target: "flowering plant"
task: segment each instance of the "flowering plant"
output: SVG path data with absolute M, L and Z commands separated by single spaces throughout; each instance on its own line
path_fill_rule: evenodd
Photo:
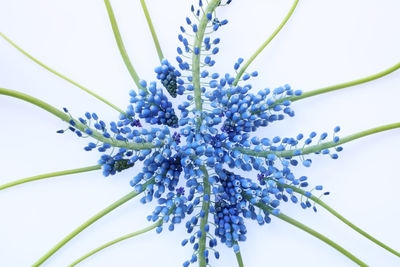
M 250 70 L 251 64 L 280 31 L 295 11 L 299 1 L 294 2 L 284 19 L 273 33 L 249 59 L 235 58 L 230 69 L 218 67 L 217 62 L 221 40 L 217 35 L 227 27 L 228 20 L 220 16 L 233 5 L 230 1 L 223 2 L 219 0 L 201 1 L 190 7 L 191 15 L 185 18 L 178 36 L 179 43 L 176 58 L 165 58 L 145 3 L 140 1 L 155 44 L 160 63 L 154 70 L 155 79 L 144 80 L 140 78 L 128 54 L 119 30 L 114 12 L 109 1 L 104 0 L 119 51 L 136 88 L 129 92 L 129 106 L 123 109 L 51 68 L 29 54 L 3 34 L 2 38 L 41 66 L 100 100 L 117 111 L 119 119 L 108 123 L 97 113 L 88 110 L 79 116 L 69 107 L 57 108 L 37 98 L 11 89 L 1 88 L 0 94 L 20 99 L 40 107 L 68 124 L 57 132 L 64 135 L 71 134 L 88 141 L 84 147 L 85 151 L 99 151 L 101 155 L 97 165 L 40 175 L 8 183 L 0 187 L 1 190 L 20 184 L 41 179 L 75 173 L 84 173 L 102 169 L 103 175 L 107 177 L 123 173 L 129 174 L 132 188 L 129 193 L 92 217 L 65 237 L 32 265 L 41 266 L 61 248 L 81 232 L 105 215 L 135 197 L 151 208 L 146 217 L 151 224 L 143 229 L 116 239 L 75 260 L 72 265 L 80 263 L 101 250 L 118 242 L 152 230 L 159 233 L 181 227 L 187 232 L 180 242 L 182 246 L 190 246 L 192 251 L 182 260 L 183 266 L 217 264 L 220 257 L 220 250 L 228 248 L 232 250 L 239 266 L 244 266 L 240 246 L 252 241 L 248 238 L 249 223 L 253 221 L 260 225 L 272 223 L 282 220 L 308 233 L 329 245 L 357 264 L 365 266 L 364 261 L 327 237 L 287 215 L 284 209 L 289 209 L 284 203 L 292 203 L 303 209 L 324 209 L 356 231 L 394 255 L 399 256 L 398 252 L 371 236 L 327 205 L 321 197 L 330 194 L 320 185 L 314 185 L 302 172 L 320 157 L 338 158 L 345 143 L 377 133 L 399 128 L 398 121 L 348 135 L 339 136 L 341 128 L 337 126 L 330 131 L 318 133 L 314 131 L 296 135 L 258 134 L 262 129 L 269 129 L 281 121 L 294 117 L 294 102 L 363 83 L 380 78 L 398 69 L 399 63 L 378 73 L 348 82 L 319 89 L 303 92 L 286 84 L 270 89 L 253 85 L 253 81 L 260 73 Z

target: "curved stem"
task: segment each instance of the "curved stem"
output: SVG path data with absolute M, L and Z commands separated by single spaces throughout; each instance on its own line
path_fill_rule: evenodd
M 192 71 L 194 91 L 195 105 L 197 110 L 202 111 L 201 85 L 200 84 L 200 64 L 201 50 L 197 55 L 193 52 L 192 61 Z M 206 28 L 209 21 L 206 15 L 213 12 L 218 6 L 221 0 L 211 0 L 207 6 L 205 11 L 200 21 L 194 43 L 194 47 L 196 47 L 200 50 L 203 40 Z
M 90 128 L 86 125 L 82 124 L 79 120 L 72 119 L 69 115 L 48 104 L 43 101 L 21 92 L 3 88 L 0 88 L 0 95 L 5 95 L 20 99 L 35 105 L 51 113 L 59 118 L 64 121 L 68 123 L 72 120 L 75 122 L 75 126 L 73 126 L 83 132 L 87 129 L 92 129 L 93 134 L 90 136 L 104 143 L 108 143 L 116 147 L 124 147 L 129 149 L 136 150 L 150 149 L 156 147 L 151 143 L 130 143 L 121 141 L 111 138 L 106 138 L 100 133 L 95 130 Z
M 357 85 L 371 81 L 385 76 L 395 71 L 400 68 L 400 62 L 385 70 L 375 74 L 362 78 L 343 83 L 326 87 L 306 92 L 299 96 L 294 96 L 283 99 L 282 100 L 282 101 L 286 100 L 295 101 L 307 98 L 313 96 L 326 93 L 345 88 Z
M 313 196 L 309 197 L 313 201 L 318 204 L 340 220 L 347 225 L 357 232 L 381 247 L 395 255 L 399 257 L 400 257 L 400 253 L 391 248 L 378 240 L 352 223 L 341 215 L 339 213 L 329 206 L 319 198 L 316 198 L 318 197 L 311 195 Z M 288 185 L 281 185 L 279 186 L 291 188 L 294 191 L 302 195 L 307 197 L 305 191 L 301 189 L 294 186 Z
M 241 77 L 244 73 L 248 67 L 254 60 L 263 50 L 273 39 L 280 31 L 284 26 L 292 15 L 299 1 L 300 0 L 295 0 L 291 8 L 288 13 L 284 19 L 278 27 L 268 38 L 261 46 L 251 57 L 243 66 L 239 71 L 235 79 L 234 83 L 235 87 L 238 83 Z
M 205 201 L 203 196 L 202 206 L 201 210 L 205 212 L 205 216 L 201 218 L 200 223 L 200 229 L 202 233 L 201 237 L 199 240 L 199 266 L 202 267 L 206 267 L 207 265 L 206 258 L 205 260 L 204 253 L 206 246 L 207 234 L 205 230 L 205 226 L 208 222 L 209 211 L 210 205 L 210 199 L 209 201 Z M 204 185 L 204 195 L 212 196 L 211 195 L 211 188 L 210 184 L 208 180 L 209 176 L 206 167 L 202 166 L 204 167 L 199 168 L 203 171 L 204 175 L 203 181 Z
M 146 5 L 145 0 L 140 0 L 141 5 L 147 21 L 153 39 L 157 52 L 160 62 L 164 59 L 164 58 L 159 41 L 153 25 L 149 12 Z
M 79 173 L 92 171 L 101 169 L 101 165 L 96 165 L 92 166 L 74 169 L 43 174 L 26 178 L 17 180 L 3 185 L 0 185 L 0 190 L 1 190 L 14 186 L 29 182 L 52 177 L 62 176 L 66 175 Z
M 331 141 L 322 143 L 317 145 L 310 146 L 302 149 L 298 149 L 298 151 L 301 151 L 301 155 L 304 155 L 321 151 L 330 148 L 335 147 L 340 145 L 369 135 L 398 128 L 400 128 L 400 122 L 396 123 L 390 124 L 374 128 L 363 131 L 346 137 L 340 138 L 338 142 Z M 260 157 L 265 157 L 269 154 L 274 154 L 278 156 L 283 158 L 288 157 L 292 157 L 297 149 L 292 150 L 280 151 L 273 151 L 275 152 L 268 151 L 264 151 L 258 152 L 251 149 L 241 148 L 234 148 L 245 154 Z
M 155 223 L 149 226 L 138 231 L 122 236 L 107 243 L 93 250 L 76 260 L 71 264 L 69 265 L 70 267 L 74 266 L 83 261 L 89 257 L 104 249 L 117 243 L 136 236 L 150 231 L 154 229 L 162 224 L 162 219 L 161 219 Z
M 43 256 L 37 261 L 32 266 L 39 266 L 43 263 L 56 252 L 68 242 L 77 235 L 85 229 L 104 216 L 120 206 L 135 197 L 140 194 L 133 191 L 107 207 L 92 217 L 65 237 Z M 155 181 L 152 179 L 143 184 L 144 188 Z
M 33 61 L 47 70 L 68 82 L 74 85 L 93 96 L 114 109 L 120 113 L 126 115 L 124 116 L 128 116 L 124 111 L 105 99 L 83 86 L 54 70 L 38 60 L 25 51 L 13 42 L 7 37 L 2 33 L 0 31 L 0 36 L 2 37 L 9 43 L 23 54 Z
M 319 239 L 334 248 L 354 262 L 360 266 L 368 266 L 367 264 L 362 261 L 345 249 L 336 243 L 325 236 L 307 226 L 292 218 L 284 214 L 280 213 L 280 214 L 275 217 L 277 217 L 308 233 Z
M 334 210 L 325 203 L 315 197 L 313 197 L 314 201 L 323 207 L 329 212 L 351 228 L 359 233 L 379 246 L 399 257 L 400 257 L 400 253 L 391 248 L 373 237 L 358 227 L 353 224 Z
M 336 243 L 325 236 L 307 226 L 296 220 L 284 214 L 280 213 L 279 215 L 275 215 L 271 213 L 272 209 L 266 205 L 262 203 L 258 203 L 254 205 L 269 213 L 304 231 L 310 234 L 324 242 L 335 249 L 341 253 L 360 266 L 369 266 L 348 251 Z
M 122 39 L 116 20 L 112 7 L 109 0 L 104 0 L 104 2 L 106 6 L 109 18 L 111 24 L 115 39 L 117 43 L 120 53 L 127 68 L 131 76 L 138 88 L 147 92 L 146 88 L 142 87 L 139 82 L 140 82 L 140 79 L 133 66 L 128 55 L 123 42 Z
M 104 249 L 108 247 L 117 243 L 133 237 L 150 231 L 151 230 L 163 224 L 163 220 L 165 216 L 164 216 L 155 223 L 145 228 L 135 232 L 122 236 L 107 243 L 86 254 L 72 263 L 72 264 L 68 266 L 74 266 L 87 258 Z M 176 207 L 174 204 L 170 210 L 169 209 L 168 215 L 170 215 Z

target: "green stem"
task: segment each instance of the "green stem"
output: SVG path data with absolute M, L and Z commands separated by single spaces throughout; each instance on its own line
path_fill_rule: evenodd
M 162 225 L 164 217 L 161 218 L 161 219 L 156 222 L 156 223 L 138 231 L 122 236 L 107 243 L 86 254 L 72 263 L 69 267 L 74 266 L 87 258 L 104 249 L 108 247 L 117 243 L 136 236 L 150 231 L 151 230 L 157 227 Z M 170 210 L 169 209 L 168 215 L 170 215 L 176 207 L 174 204 Z
M 195 105 L 197 110 L 202 111 L 201 85 L 200 84 L 200 64 L 201 50 L 197 56 L 193 51 L 192 62 L 192 71 L 194 91 Z M 194 47 L 198 47 L 200 51 L 203 40 L 206 28 L 209 22 L 206 15 L 209 13 L 213 13 L 218 6 L 221 0 L 211 0 L 207 6 L 205 11 L 200 21 L 194 43 Z
M 316 198 L 318 197 L 311 195 L 310 199 L 324 208 L 333 215 L 357 232 L 373 242 L 379 246 L 399 257 L 400 257 L 400 253 L 391 248 L 378 240 L 355 225 L 345 218 L 332 208 L 329 206 L 319 198 Z M 301 189 L 294 186 L 288 185 L 279 185 L 279 186 L 291 188 L 294 191 L 302 195 L 307 197 L 305 191 Z
M 113 203 L 92 217 L 65 237 L 43 256 L 37 261 L 32 266 L 39 266 L 42 264 L 50 257 L 68 242 L 77 235 L 85 229 L 104 216 L 117 208 L 128 201 L 140 194 L 133 191 Z M 144 188 L 155 181 L 152 179 L 143 184 Z
M 72 80 L 63 75 L 49 67 L 32 56 L 17 45 L 2 33 L 0 31 L 0 36 L 2 37 L 9 43 L 23 54 L 33 61 L 47 70 L 68 82 L 74 85 L 93 96 L 114 109 L 120 113 L 126 115 L 124 116 L 128 116 L 125 112 L 110 102 L 93 92 L 83 86 Z
M 360 266 L 368 266 L 367 264 L 362 261 L 345 249 L 336 243 L 325 236 L 307 226 L 292 218 L 284 214 L 280 213 L 280 214 L 275 217 L 277 217 L 310 234 L 324 242 L 334 248 L 354 262 Z
M 44 174 L 39 175 L 22 179 L 17 180 L 3 185 L 0 185 L 0 190 L 1 190 L 14 186 L 29 182 L 52 177 L 62 176 L 66 175 L 79 173 L 92 171 L 101 169 L 101 165 L 96 165 L 92 166 L 74 169 L 55 172 Z
M 239 71 L 235 79 L 234 83 L 235 87 L 238 83 L 241 77 L 244 73 L 248 67 L 254 60 L 263 50 L 273 39 L 280 31 L 284 26 L 292 15 L 299 1 L 300 0 L 295 0 L 289 12 L 281 23 L 275 31 L 268 38 L 261 46 L 251 57 L 243 66 Z
M 0 95 L 5 95 L 20 99 L 35 105 L 51 113 L 59 118 L 64 121 L 68 123 L 72 120 L 76 123 L 74 127 L 78 129 L 83 132 L 87 129 L 92 129 L 93 134 L 90 136 L 104 143 L 108 143 L 115 147 L 124 147 L 129 149 L 136 150 L 150 149 L 156 147 L 151 143 L 130 143 L 121 141 L 111 138 L 106 138 L 100 133 L 95 130 L 90 128 L 86 125 L 83 124 L 79 121 L 71 118 L 69 115 L 48 104 L 43 101 L 21 92 L 3 88 L 0 88 Z
M 244 267 L 243 261 L 240 250 L 239 252 L 235 253 L 237 261 L 239 267 Z
M 164 59 L 164 58 L 159 41 L 153 25 L 149 12 L 146 5 L 145 0 L 140 0 L 142 7 L 144 13 L 153 39 L 157 52 L 160 62 Z
M 70 267 L 74 266 L 91 256 L 104 249 L 117 243 L 136 236 L 150 231 L 154 229 L 162 224 L 162 219 L 161 219 L 154 224 L 135 232 L 122 236 L 107 243 L 91 251 L 78 259 L 68 266 Z
M 282 213 L 278 214 L 280 215 L 273 215 L 300 229 L 310 234 L 324 242 L 340 252 L 341 253 L 360 266 L 369 266 L 348 251 L 336 243 L 325 236 L 307 226 L 292 218 Z M 258 203 L 254 205 L 256 206 L 267 212 L 271 213 L 272 209 L 268 206 L 263 203 Z
M 294 96 L 283 99 L 282 100 L 282 101 L 287 100 L 289 100 L 293 102 L 299 100 L 313 96 L 326 93 L 345 88 L 357 85 L 371 81 L 385 76 L 395 71 L 400 68 L 400 62 L 395 65 L 385 70 L 375 74 L 362 78 L 343 83 L 314 90 L 306 92 L 299 96 Z
M 205 212 L 205 216 L 201 218 L 200 225 L 200 229 L 202 233 L 201 237 L 199 240 L 199 266 L 202 267 L 206 267 L 207 265 L 206 258 L 205 260 L 204 253 L 206 246 L 207 234 L 205 230 L 205 226 L 208 222 L 209 211 L 210 205 L 210 199 L 209 201 L 205 201 L 203 196 L 202 206 L 201 210 Z M 202 166 L 200 169 L 203 171 L 204 175 L 203 181 L 204 185 L 204 195 L 212 196 L 211 195 L 211 188 L 210 184 L 208 180 L 209 176 L 206 167 Z
M 274 154 L 278 156 L 283 158 L 290 157 L 294 156 L 294 152 L 298 150 L 301 151 L 301 155 L 304 155 L 321 151 L 325 149 L 332 148 L 351 141 L 357 139 L 370 135 L 377 133 L 394 129 L 400 128 L 400 122 L 396 123 L 390 124 L 374 128 L 363 131 L 346 137 L 340 138 L 338 142 L 333 142 L 333 141 L 321 143 L 322 144 L 310 146 L 302 149 L 298 149 L 282 151 L 277 151 L 273 152 L 269 151 L 264 151 L 258 152 L 251 149 L 241 148 L 235 148 L 244 154 L 260 157 L 265 157 L 270 154 Z
M 109 18 L 111 24 L 115 39 L 117 43 L 120 53 L 127 68 L 130 74 L 138 88 L 147 92 L 146 88 L 142 87 L 139 82 L 140 82 L 140 79 L 133 66 L 128 55 L 123 42 L 122 39 L 116 20 L 112 7 L 109 0 L 104 0 L 104 2 L 106 6 Z

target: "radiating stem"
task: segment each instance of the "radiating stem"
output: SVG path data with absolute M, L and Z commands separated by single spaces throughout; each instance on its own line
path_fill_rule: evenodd
M 115 39 L 117 43 L 120 53 L 127 68 L 131 76 L 138 88 L 147 92 L 146 88 L 142 87 L 139 82 L 140 82 L 140 79 L 133 66 L 128 55 L 123 42 L 122 39 L 116 20 L 112 7 L 109 0 L 104 0 L 104 2 L 106 6 L 109 18 L 111 24 Z
M 150 231 L 155 228 L 162 225 L 163 223 L 164 216 L 155 223 L 145 228 L 135 232 L 122 236 L 107 243 L 86 254 L 72 263 L 72 264 L 68 266 L 74 266 L 79 263 L 98 252 L 110 246 L 125 240 L 136 236 Z M 176 207 L 174 204 L 169 211 L 168 214 L 169 215 L 173 212 Z
M 151 143 L 136 143 L 119 141 L 115 139 L 111 138 L 106 138 L 100 133 L 95 130 L 90 128 L 86 125 L 82 124 L 79 120 L 72 119 L 69 115 L 54 107 L 48 104 L 43 101 L 21 92 L 3 88 L 0 88 L 0 95 L 5 95 L 20 99 L 35 105 L 51 113 L 59 118 L 64 121 L 68 123 L 72 120 L 75 122 L 75 126 L 73 126 L 83 132 L 87 129 L 92 129 L 93 134 L 90 136 L 104 143 L 108 143 L 115 147 L 124 147 L 129 149 L 136 150 L 150 149 L 156 147 Z
M 295 0 L 289 12 L 281 23 L 278 27 L 268 38 L 261 46 L 250 58 L 243 66 L 239 71 L 235 79 L 234 83 L 235 87 L 238 83 L 240 79 L 248 67 L 254 60 L 263 50 L 273 39 L 280 31 L 284 26 L 292 15 L 299 1 L 300 0 Z
M 243 148 L 235 148 L 244 154 L 260 157 L 265 157 L 269 154 L 274 154 L 282 158 L 294 156 L 295 151 L 297 150 L 301 151 L 301 155 L 304 155 L 321 151 L 325 149 L 332 148 L 351 141 L 370 135 L 377 133 L 394 129 L 400 128 L 400 122 L 396 123 L 390 124 L 374 128 L 363 131 L 355 134 L 340 138 L 338 142 L 331 141 L 303 148 L 304 149 L 297 149 L 282 151 L 264 151 L 258 152 L 251 149 Z
M 271 213 L 272 209 L 263 203 L 260 202 L 254 205 L 258 207 L 265 211 L 270 213 L 275 216 L 300 229 L 310 234 L 324 242 L 340 252 L 341 253 L 360 266 L 369 266 L 366 264 L 348 251 L 336 243 L 325 236 L 307 226 L 292 218 L 282 213 L 278 214 L 280 215 L 275 215 Z
M 0 31 L 0 36 L 4 38 L 4 39 L 18 50 L 23 54 L 36 63 L 59 77 L 74 85 L 93 96 L 114 109 L 120 113 L 126 115 L 124 116 L 128 116 L 124 111 L 105 99 L 83 86 L 72 80 L 63 75 L 49 67 L 32 56 L 17 45 L 2 33 Z
M 160 62 L 164 59 L 164 58 L 159 41 L 153 25 L 149 12 L 146 5 L 145 0 L 140 0 L 142 7 L 143 10 L 149 27 L 157 52 Z
M 345 88 L 357 85 L 371 81 L 385 76 L 395 71 L 400 68 L 400 62 L 395 65 L 385 70 L 375 74 L 362 78 L 343 83 L 326 87 L 306 92 L 299 96 L 294 96 L 282 99 L 282 103 L 285 100 L 295 101 L 307 98 L 313 96 L 326 93 Z
M 74 266 L 83 261 L 89 257 L 104 249 L 117 243 L 136 236 L 150 231 L 154 229 L 162 224 L 162 219 L 160 219 L 160 220 L 153 224 L 147 227 L 135 232 L 122 236 L 107 243 L 91 251 L 78 259 L 68 266 L 70 266 L 70 267 Z
M 362 266 L 368 266 L 367 264 L 362 261 L 345 249 L 336 243 L 325 236 L 307 226 L 288 216 L 284 214 L 280 213 L 280 214 L 275 217 L 277 217 L 310 234 L 324 242 L 337 250 L 354 262 L 359 265 Z
M 68 242 L 77 235 L 85 229 L 104 216 L 117 208 L 128 201 L 140 194 L 133 191 L 113 203 L 92 217 L 68 235 L 58 243 L 49 251 L 37 261 L 32 266 L 39 266 L 42 264 L 50 257 Z M 149 184 L 154 183 L 154 178 L 145 183 L 143 186 L 145 189 Z
M 203 196 L 202 206 L 201 210 L 205 212 L 205 216 L 201 218 L 200 223 L 200 229 L 202 233 L 201 237 L 199 240 L 199 266 L 201 267 L 205 267 L 208 265 L 204 256 L 204 252 L 206 248 L 207 234 L 205 230 L 205 226 L 208 222 L 209 211 L 210 207 L 210 199 L 209 201 L 205 201 Z M 204 195 L 208 195 L 210 198 L 211 194 L 211 188 L 210 184 L 208 180 L 209 176 L 207 170 L 208 169 L 204 166 L 199 169 L 202 170 L 204 174 L 203 182 L 204 190 Z
M 201 47 L 208 22 L 209 22 L 206 15 L 213 12 L 218 6 L 221 0 L 211 0 L 207 6 L 205 12 L 202 17 L 200 21 L 194 43 L 194 47 L 198 47 L 200 51 L 198 55 L 193 52 L 192 61 L 192 71 L 194 91 L 195 105 L 197 110 L 202 111 L 201 85 L 200 84 L 200 67 Z
M 0 185 L 0 190 L 1 190 L 14 186 L 33 181 L 36 181 L 42 179 L 54 177 L 67 175 L 72 174 L 87 172 L 101 169 L 101 165 L 96 165 L 92 166 L 74 169 L 55 172 L 44 174 L 39 175 L 26 178 L 17 180 L 3 185 Z
M 378 240 L 352 223 L 341 215 L 339 213 L 329 206 L 319 198 L 313 195 L 309 198 L 324 208 L 333 215 L 357 232 L 373 242 L 388 251 L 399 257 L 400 257 L 400 253 L 391 248 Z M 294 186 L 288 185 L 283 185 L 279 184 L 279 186 L 290 188 L 294 191 L 302 195 L 307 197 L 305 191 L 301 189 Z

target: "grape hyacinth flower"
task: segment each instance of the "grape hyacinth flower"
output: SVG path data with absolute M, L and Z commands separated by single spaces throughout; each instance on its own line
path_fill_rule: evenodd
M 312 127 L 308 118 L 324 105 L 314 105 L 308 114 L 297 102 L 317 95 L 321 95 L 378 79 L 400 69 L 399 63 L 370 76 L 315 90 L 302 91 L 296 82 L 284 80 L 277 85 L 269 86 L 260 84 L 261 78 L 280 74 L 276 70 L 253 69 L 252 63 L 286 25 L 300 4 L 299 0 L 294 0 L 282 22 L 252 55 L 242 55 L 240 45 L 249 42 L 238 34 L 233 38 L 229 37 L 231 21 L 239 20 L 230 13 L 245 2 L 214 0 L 191 0 L 174 37 L 177 45 L 170 53 L 164 55 L 145 1 L 140 1 L 156 50 L 159 61 L 146 71 L 136 72 L 141 57 L 132 60 L 120 31 L 113 8 L 109 0 L 104 0 L 105 8 L 117 46 L 133 84 L 125 94 L 127 107 L 123 109 L 46 65 L 21 48 L 4 34 L 0 33 L 5 45 L 10 45 L 42 67 L 101 101 L 119 113 L 113 121 L 107 115 L 93 112 L 96 107 L 87 105 L 83 111 L 69 102 L 58 108 L 30 95 L 7 88 L 0 88 L 1 98 L 10 97 L 28 102 L 61 119 L 63 123 L 52 130 L 53 136 L 77 142 L 87 157 L 96 156 L 96 165 L 43 174 L 0 185 L 0 193 L 7 188 L 41 179 L 100 170 L 108 183 L 107 188 L 120 177 L 129 177 L 128 193 L 91 217 L 72 232 L 57 239 L 49 251 L 38 247 L 31 266 L 60 265 L 53 262 L 67 243 L 74 241 L 80 233 L 103 217 L 135 197 L 145 209 L 146 227 L 114 239 L 82 255 L 74 255 L 67 264 L 74 266 L 89 263 L 88 258 L 119 242 L 152 231 L 157 235 L 167 235 L 175 230 L 182 236 L 172 241 L 186 252 L 186 257 L 175 259 L 171 248 L 153 249 L 142 265 L 153 266 L 153 258 L 162 258 L 162 262 L 175 261 L 170 266 L 228 266 L 226 259 L 233 255 L 238 266 L 244 266 L 248 262 L 256 266 L 282 264 L 286 260 L 275 255 L 274 249 L 288 251 L 293 255 L 304 254 L 292 240 L 293 236 L 279 237 L 276 225 L 283 221 L 330 246 L 344 258 L 343 264 L 367 265 L 371 259 L 366 254 L 354 253 L 350 243 L 362 236 L 387 252 L 382 258 L 399 263 L 400 253 L 394 249 L 395 243 L 388 245 L 380 241 L 391 237 L 379 236 L 379 240 L 348 220 L 353 214 L 341 215 L 325 202 L 331 194 L 347 206 L 356 205 L 359 190 L 369 196 L 367 205 L 373 205 L 382 198 L 393 199 L 392 189 L 383 186 L 393 184 L 383 168 L 393 170 L 394 157 L 387 156 L 383 145 L 372 152 L 367 148 L 365 154 L 369 157 L 386 157 L 386 167 L 376 164 L 362 165 L 349 156 L 353 148 L 347 143 L 383 132 L 398 132 L 400 123 L 394 113 L 395 122 L 351 133 L 344 125 L 338 126 L 335 118 L 342 112 L 337 103 L 331 106 L 331 121 Z M 319 213 L 338 219 L 357 234 L 349 244 L 339 238 L 323 235 L 324 228 L 316 230 L 294 218 L 299 211 L 320 221 Z M 32 157 L 22 143 L 38 134 L 33 128 L 49 128 L 44 122 L 29 128 L 29 121 L 24 128 L 25 139 L 18 142 L 18 156 L 28 159 L 23 163 L 29 165 L 36 160 L 43 162 L 47 160 L 45 152 Z M 364 169 L 359 172 L 379 170 L 379 176 L 370 181 L 361 177 L 352 177 L 357 183 L 340 178 L 347 169 L 336 168 L 340 162 L 349 162 Z M 389 229 L 395 219 L 379 208 L 369 208 L 365 219 L 381 215 L 380 225 Z M 367 109 L 376 114 L 389 116 L 392 105 L 381 106 L 377 103 L 368 103 Z M 89 203 L 97 190 L 107 197 L 107 190 L 91 186 L 86 198 Z M 142 255 L 145 248 L 140 247 L 131 251 L 132 265 Z M 312 171 L 322 167 L 325 171 L 320 173 L 336 179 L 334 183 L 325 177 L 317 178 Z M 232 51 L 232 46 L 235 53 L 229 60 L 224 59 L 225 51 Z M 256 261 L 246 258 L 247 253 L 260 256 Z M 264 240 L 256 246 L 251 245 L 259 235 Z M 348 190 L 336 195 L 337 187 L 344 187 Z M 372 182 L 374 186 L 371 192 L 363 185 Z M 296 132 L 288 131 L 287 124 L 293 124 Z M 249 28 L 261 29 L 255 20 Z M 358 116 L 372 121 L 372 115 L 364 116 L 362 112 Z M 398 145 L 396 139 L 389 142 L 393 146 Z M 45 166 L 49 166 L 55 159 L 49 159 Z M 264 237 L 261 231 L 272 231 Z M 321 263 L 311 263 L 307 266 L 319 266 Z M 4 141 L 8 129 L 5 122 Z M 12 247 L 4 247 L 3 251 L 11 251 Z M 366 141 L 366 147 L 376 144 Z M 298 117 L 303 118 L 302 124 L 297 122 Z M 352 103 L 352 108 L 358 104 L 358 100 Z M 308 243 L 302 243 L 300 247 L 307 247 Z M 75 149 L 71 143 L 67 149 Z

